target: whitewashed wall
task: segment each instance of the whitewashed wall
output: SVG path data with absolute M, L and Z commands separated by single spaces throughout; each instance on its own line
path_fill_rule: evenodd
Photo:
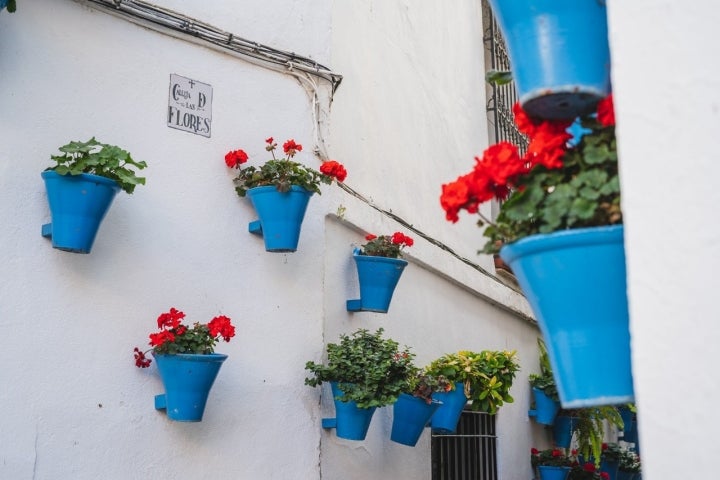
M 345 77 L 321 130 L 330 155 L 348 166 L 348 184 L 383 209 L 391 210 L 430 237 L 444 242 L 491 271 L 485 276 L 418 236 L 389 315 L 346 313 L 344 301 L 357 295 L 350 250 L 367 232 L 384 233 L 404 229 L 366 204 L 333 186 L 311 200 L 296 254 L 266 254 L 260 239 L 247 233 L 247 223 L 256 218 L 249 202 L 236 197 L 222 157 L 229 149 L 244 148 L 255 162 L 265 161 L 264 138 L 294 139 L 306 146 L 300 160 L 317 167 L 320 161 L 312 156 L 314 126 L 309 98 L 296 79 L 190 43 L 164 36 L 70 0 L 21 0 L 17 14 L 0 13 L 0 260 L 1 375 L 0 479 L 112 479 L 189 478 L 252 479 L 429 478 L 430 454 L 427 434 L 416 449 L 389 443 L 390 409 L 380 410 L 366 442 L 345 442 L 320 428 L 320 418 L 328 415 L 327 392 L 303 386 L 305 360 L 321 360 L 325 342 L 335 341 L 341 332 L 384 326 L 390 336 L 413 347 L 420 363 L 457 349 L 518 349 L 523 368 L 512 391 L 517 403 L 503 407 L 498 417 L 501 478 L 530 478 L 527 452 L 534 442 L 546 441 L 543 431 L 527 420 L 529 393 L 526 374 L 537 370 L 536 329 L 524 319 L 529 310 L 520 296 L 493 278 L 490 259 L 474 255 L 483 241 L 470 220 L 454 226 L 445 222 L 438 200 L 441 185 L 469 169 L 486 143 L 479 2 L 464 0 L 451 8 L 424 2 L 253 2 L 238 8 L 234 2 L 155 1 L 161 4 L 261 43 L 317 59 Z M 121 146 L 148 163 L 147 183 L 130 196 L 120 192 L 103 224 L 90 256 L 52 250 L 39 227 L 50 220 L 40 173 L 61 144 L 91 137 Z M 205 322 L 222 312 L 237 324 L 237 337 L 216 350 L 229 355 L 213 388 L 204 420 L 198 424 L 173 423 L 153 409 L 153 396 L 163 391 L 155 366 L 142 371 L 133 367 L 132 347 L 144 345 L 158 314 L 173 306 L 186 312 L 190 321 Z M 213 132 L 209 139 L 165 126 L 169 77 L 173 72 L 213 86 Z M 344 219 L 336 218 L 338 207 L 345 207 Z
M 663 480 L 716 475 L 719 449 L 713 426 L 720 425 L 718 363 L 715 346 L 720 340 L 720 327 L 714 293 L 718 286 L 717 273 L 720 268 L 720 231 L 716 222 L 720 192 L 716 180 L 720 172 L 718 134 L 720 130 L 720 65 L 717 60 L 720 12 L 716 2 L 704 1 L 689 3 L 643 1 L 633 2 L 608 2 L 618 140 L 625 221 L 634 372 L 639 415 L 644 480 Z

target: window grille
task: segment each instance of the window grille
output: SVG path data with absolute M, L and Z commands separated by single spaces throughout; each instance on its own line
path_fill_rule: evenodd
M 477 412 L 465 410 L 462 414 L 455 434 L 442 434 L 433 432 L 431 439 L 432 480 L 497 480 L 497 473 L 495 416 L 482 412 Z
M 514 84 L 512 81 L 504 85 L 497 85 L 493 83 L 486 83 L 488 95 L 487 107 L 490 135 L 490 145 L 503 141 L 508 141 L 518 146 L 521 156 L 525 153 L 528 143 L 526 136 L 519 132 L 515 125 L 512 110 L 513 105 L 517 102 L 517 95 Z M 486 71 L 492 70 L 497 71 L 511 71 L 508 53 L 498 25 L 492 14 L 490 7 L 486 0 L 483 0 L 484 43 L 485 47 Z

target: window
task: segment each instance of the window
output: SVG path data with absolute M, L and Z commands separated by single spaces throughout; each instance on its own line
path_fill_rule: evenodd
M 433 433 L 431 440 L 432 480 L 497 480 L 495 416 L 482 412 L 463 410 L 456 432 L 452 434 L 445 434 Z

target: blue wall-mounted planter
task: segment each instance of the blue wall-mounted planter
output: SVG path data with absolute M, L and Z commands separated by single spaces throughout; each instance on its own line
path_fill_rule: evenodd
M 576 408 L 634 402 L 634 395 L 631 362 L 628 305 L 626 291 L 626 273 L 622 226 L 609 226 L 560 231 L 550 234 L 531 236 L 503 247 L 499 254 L 511 267 L 537 319 L 546 344 L 561 403 L 564 408 Z M 602 362 L 598 362 L 598 352 L 602 352 Z
M 540 476 L 540 480 L 565 480 L 568 476 L 570 472 L 571 468 L 570 467 L 550 466 L 544 466 L 538 466 Z
M 441 404 L 439 401 L 433 400 L 429 405 L 425 400 L 403 393 L 399 397 L 393 407 L 393 420 L 390 439 L 394 442 L 413 447 L 416 445 L 421 435 L 434 413 Z
M 528 412 L 529 416 L 534 417 L 536 422 L 545 425 L 553 425 L 556 415 L 560 408 L 560 404 L 556 401 L 545 394 L 543 390 L 533 387 L 532 389 L 535 401 L 535 409 Z
M 464 392 L 464 385 L 461 381 L 455 384 L 455 389 L 449 392 L 441 392 L 432 394 L 432 398 L 442 403 L 433 415 L 431 419 L 431 429 L 436 432 L 448 434 L 456 431 L 458 422 L 465 406 L 468 400 Z
M 501 29 L 509 54 L 512 74 L 522 106 L 532 116 L 550 119 L 571 119 L 583 114 L 592 112 L 598 101 L 610 93 L 610 58 L 605 1 L 595 0 L 489 0 L 494 15 Z
M 155 408 L 159 410 L 166 410 L 167 416 L 170 420 L 185 422 L 198 422 L 202 420 L 209 392 L 223 363 L 227 359 L 227 355 L 215 353 L 211 354 L 194 354 L 154 355 L 165 389 L 165 394 L 155 396 Z
M 346 309 L 353 312 L 364 311 L 387 313 L 395 289 L 402 273 L 408 262 L 402 259 L 375 256 L 361 255 L 359 249 L 354 249 L 353 258 L 356 264 L 358 274 L 360 293 L 360 299 L 348 300 L 346 304 Z
M 569 448 L 570 446 L 575 427 L 576 418 L 562 415 L 560 416 L 556 416 L 553 426 L 553 440 L 555 445 L 562 448 Z
M 289 192 L 278 192 L 275 186 L 263 186 L 249 189 L 247 193 L 260 219 L 249 223 L 248 232 L 263 236 L 266 252 L 293 252 L 297 250 L 302 223 L 312 193 L 301 187 L 293 185 Z
M 352 401 L 344 402 L 335 398 L 343 395 L 336 382 L 331 382 L 331 387 L 336 414 L 336 418 L 326 418 L 322 419 L 322 428 L 335 428 L 337 437 L 352 440 L 364 440 L 366 436 L 374 413 L 377 408 L 358 408 L 356 402 Z
M 41 235 L 50 239 L 54 248 L 69 252 L 86 254 L 90 252 L 97 234 L 99 227 L 120 187 L 116 182 L 105 177 L 90 174 L 70 175 L 60 175 L 53 171 L 48 170 L 41 173 L 45 184 L 51 216 L 51 223 L 42 225 Z

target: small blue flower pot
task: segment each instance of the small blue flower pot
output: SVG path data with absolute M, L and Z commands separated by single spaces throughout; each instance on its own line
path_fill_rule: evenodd
M 49 170 L 41 173 L 45 184 L 52 221 L 48 224 L 43 225 L 41 231 L 42 236 L 50 239 L 54 248 L 69 252 L 86 254 L 90 253 L 100 225 L 120 187 L 116 181 L 101 176 L 89 174 L 69 175 L 60 175 L 53 171 Z
M 575 426 L 575 420 L 573 417 L 563 416 L 556 416 L 553 426 L 553 439 L 556 446 L 563 448 L 570 448 L 571 441 Z
M 550 119 L 571 119 L 593 111 L 598 101 L 610 93 L 610 54 L 608 40 L 605 2 L 597 0 L 489 0 L 494 15 L 499 25 L 508 50 L 513 79 L 523 108 L 532 116 Z
M 412 447 L 416 445 L 422 433 L 433 415 L 441 403 L 435 400 L 429 404 L 422 399 L 403 393 L 399 397 L 393 407 L 393 420 L 390 440 L 395 442 Z
M 293 252 L 297 250 L 302 223 L 312 192 L 294 184 L 288 192 L 278 192 L 275 186 L 263 186 L 249 189 L 247 193 L 260 219 L 249 223 L 248 231 L 257 234 L 263 236 L 266 252 Z
M 227 355 L 214 353 L 212 354 L 186 354 L 164 355 L 154 354 L 166 393 L 155 396 L 155 408 L 159 410 L 166 410 L 167 416 L 170 420 L 185 422 L 198 422 L 202 420 L 209 392 L 221 367 L 223 362 L 227 359 Z
M 533 387 L 532 389 L 535 401 L 535 409 L 529 411 L 529 416 L 535 417 L 535 422 L 546 425 L 553 425 L 556 416 L 560 408 L 560 404 L 556 401 L 546 395 L 543 390 Z
M 538 466 L 540 476 L 540 480 L 565 480 L 567 477 L 571 469 L 570 467 L 550 466 Z
M 355 401 L 340 401 L 335 397 L 342 397 L 343 393 L 336 382 L 331 382 L 331 388 L 335 407 L 336 417 L 323 419 L 322 424 L 324 428 L 335 428 L 337 437 L 352 440 L 365 440 L 376 407 L 366 408 L 358 408 Z
M 353 258 L 356 264 L 358 274 L 360 293 L 360 299 L 346 301 L 346 307 L 348 311 L 367 311 L 383 313 L 387 313 L 395 289 L 402 273 L 408 262 L 402 259 L 363 255 L 359 254 L 359 249 L 354 249 Z
M 445 392 L 433 393 L 432 398 L 442 403 L 433 415 L 431 419 L 431 429 L 439 433 L 449 434 L 455 432 L 462 412 L 468 400 L 464 392 L 464 384 L 461 382 L 457 382 L 453 391 Z
M 505 246 L 500 251 L 501 258 L 510 265 L 537 319 L 546 344 L 561 403 L 564 409 L 628 403 L 634 402 L 634 395 L 631 364 L 628 305 L 626 291 L 626 273 L 622 226 L 608 226 L 560 231 L 549 234 L 534 235 Z M 602 355 L 602 362 L 598 364 L 598 355 Z

